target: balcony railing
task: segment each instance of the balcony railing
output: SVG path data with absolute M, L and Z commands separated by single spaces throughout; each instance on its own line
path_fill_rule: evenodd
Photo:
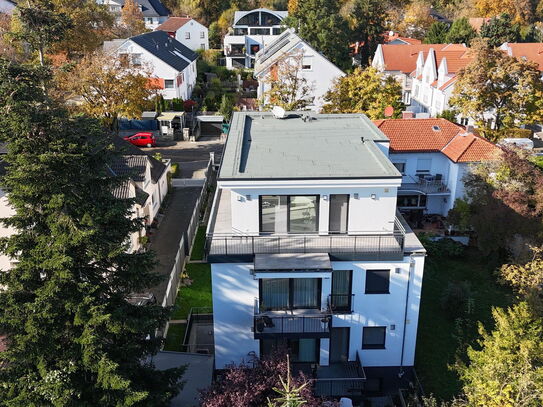
M 296 314 L 296 310 L 286 311 L 278 311 L 260 312 L 258 298 L 255 298 L 254 327 L 254 335 L 255 339 L 283 336 L 283 337 L 314 338 L 329 337 L 332 323 L 331 315 L 327 312 L 321 312 L 315 310 L 310 314 L 305 312 L 309 310 L 300 310 L 300 314 Z
M 313 389 L 316 396 L 321 397 L 325 397 L 362 396 L 366 377 L 360 356 L 359 351 L 357 351 L 356 360 L 351 362 L 345 362 L 337 364 L 330 364 L 330 366 L 323 366 L 317 369 L 317 377 L 313 382 Z
M 418 176 L 414 176 L 408 175 L 403 177 L 402 186 L 401 184 L 400 190 L 412 190 L 421 192 L 426 194 L 441 193 L 445 193 L 450 192 L 447 187 L 444 181 L 441 177 L 437 175 L 425 174 L 421 174 Z
M 330 310 L 332 314 L 346 314 L 354 312 L 353 307 L 354 294 L 330 294 L 328 298 L 328 305 Z
M 206 255 L 211 256 L 250 256 L 258 254 L 305 253 L 326 253 L 340 255 L 350 255 L 355 259 L 380 260 L 391 260 L 403 257 L 405 237 L 405 231 L 397 218 L 395 232 L 357 233 L 353 232 L 343 235 L 326 235 L 308 234 L 304 235 L 294 234 L 251 235 L 216 233 L 209 233 L 206 238 Z

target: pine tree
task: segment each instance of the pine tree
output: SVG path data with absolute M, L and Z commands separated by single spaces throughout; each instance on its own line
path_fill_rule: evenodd
M 448 28 L 447 24 L 440 22 L 434 22 L 430 27 L 430 28 L 424 39 L 424 43 L 429 44 L 440 44 L 444 43 L 447 36 Z
M 469 45 L 472 39 L 476 37 L 477 33 L 474 29 L 470 24 L 467 18 L 463 17 L 458 19 L 454 21 L 449 30 L 446 36 L 446 41 L 449 43 L 457 43 Z
M 5 406 L 163 406 L 177 393 L 181 370 L 156 371 L 149 358 L 159 350 L 162 341 L 153 334 L 167 319 L 168 310 L 158 306 L 137 307 L 126 301 L 128 294 L 145 291 L 159 281 L 153 272 L 154 258 L 151 253 L 127 253 L 127 239 L 130 233 L 142 229 L 142 219 L 131 219 L 132 200 L 117 199 L 113 193 L 125 180 L 112 176 L 111 166 L 116 154 L 98 122 L 84 117 L 70 117 L 63 108 L 54 103 L 38 84 L 48 82 L 51 76 L 46 69 L 16 65 L 0 59 L 0 139 L 8 144 L 7 173 L 1 183 L 16 214 L 1 222 L 17 231 L 13 236 L 0 239 L 0 252 L 18 260 L 13 268 L 0 273 L 0 331 L 6 336 L 8 349 L 0 354 L 0 399 Z
M 494 17 L 487 23 L 482 25 L 480 32 L 480 36 L 483 38 L 487 38 L 490 46 L 497 47 L 506 42 L 517 42 L 520 38 L 520 29 L 519 25 L 513 23 L 511 17 L 507 14 L 503 14 L 498 17 Z

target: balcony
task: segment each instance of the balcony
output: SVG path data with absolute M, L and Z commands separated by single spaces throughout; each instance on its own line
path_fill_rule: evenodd
M 328 298 L 328 306 L 332 314 L 350 314 L 354 312 L 353 306 L 354 300 L 354 294 L 330 294 Z
M 356 361 L 348 361 L 340 363 L 332 363 L 328 366 L 319 366 L 316 371 L 316 377 L 313 382 L 313 388 L 314 392 L 317 397 L 345 397 L 362 396 L 364 389 L 364 384 L 366 380 L 366 376 L 358 350 L 356 356 Z
M 441 174 L 432 175 L 430 174 L 421 174 L 417 176 L 405 175 L 403 178 L 402 184 L 399 191 L 411 191 L 421 193 L 428 195 L 433 194 L 449 194 L 450 192 L 443 180 Z
M 259 339 L 283 337 L 304 338 L 329 338 L 332 321 L 331 315 L 327 312 L 321 312 L 318 310 L 293 310 L 260 312 L 258 298 L 255 298 L 254 315 L 254 338 Z

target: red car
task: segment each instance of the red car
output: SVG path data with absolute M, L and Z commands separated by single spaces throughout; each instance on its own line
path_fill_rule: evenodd
M 130 136 L 124 137 L 124 140 L 129 142 L 134 145 L 137 146 L 155 147 L 156 145 L 156 141 L 155 137 L 153 133 L 147 132 L 140 132 Z

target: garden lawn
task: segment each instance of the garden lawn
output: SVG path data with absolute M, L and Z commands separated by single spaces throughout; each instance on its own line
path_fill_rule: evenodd
M 182 346 L 183 341 L 186 329 L 186 323 L 173 323 L 175 324 L 170 324 L 168 330 L 164 347 L 164 351 L 179 351 L 177 352 L 183 351 Z
M 212 307 L 211 274 L 210 264 L 196 263 L 188 263 L 186 266 L 186 272 L 189 278 L 193 283 L 189 286 L 181 286 L 179 290 L 173 312 L 170 318 L 176 320 L 181 319 L 187 319 L 190 309 L 194 307 Z
M 491 310 L 493 306 L 500 307 L 506 307 L 513 302 L 513 296 L 510 290 L 496 283 L 496 278 L 493 273 L 498 265 L 490 263 L 475 249 L 470 248 L 465 254 L 456 259 L 427 257 L 423 282 L 416 354 L 416 369 L 426 395 L 432 393 L 438 398 L 448 400 L 459 393 L 461 389 L 461 384 L 456 373 L 447 367 L 455 363 L 455 355 L 460 342 L 455 337 L 455 322 L 440 305 L 440 299 L 449 282 L 469 281 L 471 287 L 474 309 L 470 319 L 474 321 L 472 328 L 461 334 L 462 338 L 470 343 L 475 344 L 478 337 L 476 321 L 481 321 L 487 329 L 492 329 L 492 319 Z
M 203 260 L 204 256 L 204 251 L 206 236 L 206 226 L 199 226 L 196 234 L 191 253 L 191 260 Z

